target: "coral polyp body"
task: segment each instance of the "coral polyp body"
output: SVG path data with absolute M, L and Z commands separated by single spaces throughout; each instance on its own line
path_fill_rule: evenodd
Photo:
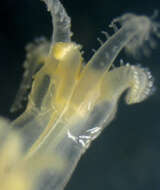
M 24 113 L 12 122 L 14 133 L 21 137 L 21 154 L 22 160 L 26 163 L 34 163 L 34 159 L 39 160 L 44 155 L 49 157 L 51 162 L 53 156 L 53 167 L 50 167 L 50 163 L 41 168 L 42 174 L 45 169 L 45 175 L 44 179 L 38 182 L 39 190 L 59 190 L 63 189 L 74 170 L 80 158 L 93 141 L 114 118 L 116 113 L 119 99 L 125 90 L 126 92 L 126 103 L 131 104 L 138 103 L 144 100 L 152 94 L 153 90 L 153 82 L 152 77 L 149 71 L 139 66 L 127 64 L 112 68 L 117 57 L 123 48 L 132 55 L 137 56 L 139 49 L 143 47 L 145 42 L 152 43 L 149 36 L 158 35 L 158 29 L 159 25 L 149 18 L 145 16 L 139 16 L 132 14 L 126 14 L 116 19 L 114 19 L 110 26 L 116 28 L 117 22 L 122 26 L 108 39 L 100 47 L 85 65 L 81 52 L 81 46 L 71 41 L 72 32 L 70 31 L 71 21 L 59 0 L 44 0 L 52 16 L 54 32 L 50 43 L 45 38 L 27 46 L 27 55 L 24 67 L 25 71 L 21 86 L 11 110 L 14 111 L 20 108 L 24 97 L 28 88 L 31 88 L 28 98 L 28 102 Z

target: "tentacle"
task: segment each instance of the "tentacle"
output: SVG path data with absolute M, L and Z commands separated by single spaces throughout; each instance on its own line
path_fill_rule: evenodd
M 121 66 L 112 70 L 104 75 L 101 85 L 101 95 L 100 97 L 101 101 L 115 102 L 115 104 L 116 104 L 121 95 L 124 91 L 128 89 L 125 100 L 127 104 L 131 104 L 138 103 L 143 101 L 153 93 L 154 86 L 153 85 L 153 78 L 149 70 L 145 68 L 143 68 L 139 66 L 134 66 L 129 64 L 125 64 L 127 65 Z
M 69 16 L 67 14 L 63 6 L 60 2 L 59 0 L 43 0 L 46 4 L 50 12 L 52 17 L 53 29 L 52 44 L 53 44 L 57 42 L 70 42 L 71 40 L 72 33 L 70 29 L 71 27 L 71 20 Z
M 149 18 L 145 16 L 139 16 L 132 14 L 126 14 L 118 18 L 113 20 L 110 26 L 115 26 L 117 22 L 121 24 L 122 26 L 118 31 L 105 42 L 93 56 L 89 62 L 87 69 L 91 67 L 95 67 L 101 69 L 109 69 L 112 64 L 119 53 L 124 47 L 127 51 L 127 52 L 135 56 L 140 47 L 142 47 L 146 41 L 148 41 L 152 40 L 151 35 L 152 34 L 156 34 L 154 35 L 159 36 L 159 30 L 160 26 L 156 22 Z
M 41 39 L 37 39 L 35 42 L 28 45 L 27 45 L 26 49 L 27 53 L 26 60 L 24 63 L 24 71 L 23 78 L 18 91 L 16 95 L 15 99 L 11 107 L 10 111 L 13 112 L 14 112 L 22 108 L 23 107 L 22 104 L 25 99 L 27 99 L 27 91 L 31 88 L 33 77 L 33 76 L 40 68 L 45 62 L 45 59 L 48 54 L 49 50 L 49 42 L 43 38 L 39 38 Z

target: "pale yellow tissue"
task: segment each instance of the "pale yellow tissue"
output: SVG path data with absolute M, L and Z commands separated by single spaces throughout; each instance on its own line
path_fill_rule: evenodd
M 1 117 L 0 122 L 0 142 L 1 140 L 0 149 L 0 189 L 5 190 L 30 190 L 34 189 L 39 179 L 38 177 L 47 169 L 49 169 L 53 168 L 58 171 L 62 171 L 65 167 L 66 165 L 65 161 L 55 154 L 55 156 L 47 154 L 45 155 L 37 154 L 30 158 L 29 158 L 23 154 L 22 149 L 22 138 L 17 133 L 13 132 L 9 126 L 9 122 L 7 122 L 3 119 Z
M 47 190 L 62 190 L 71 176 L 80 158 L 92 142 L 110 122 L 114 119 L 118 104 L 118 100 L 126 90 L 126 103 L 131 104 L 141 102 L 151 95 L 153 91 L 153 82 L 152 77 L 149 71 L 138 66 L 132 66 L 129 64 L 124 64 L 114 68 L 113 66 L 117 57 L 122 49 L 129 49 L 131 54 L 136 54 L 146 41 L 151 33 L 157 33 L 158 24 L 148 17 L 144 16 L 138 16 L 134 14 L 125 14 L 118 18 L 113 20 L 110 26 L 117 29 L 113 35 L 101 45 L 88 62 L 84 64 L 81 50 L 81 46 L 71 41 L 71 21 L 65 10 L 59 0 L 43 0 L 47 5 L 53 20 L 54 30 L 51 42 L 44 40 L 40 40 L 28 46 L 26 60 L 24 65 L 25 71 L 21 86 L 14 104 L 12 110 L 16 110 L 20 108 L 28 89 L 30 88 L 27 105 L 25 110 L 12 124 L 14 127 L 14 131 L 10 128 L 10 123 L 0 118 L 0 189 L 5 190 L 36 190 L 36 185 L 48 185 Z M 45 174 L 44 181 L 47 180 L 44 184 L 41 177 Z
M 15 171 L 11 173 L 5 176 L 6 177 L 2 180 L 1 180 L 0 184 L 0 188 L 3 190 L 9 190 L 13 189 L 14 190 L 31 190 L 34 188 L 32 188 L 33 186 L 31 184 L 31 179 L 27 177 L 29 176 L 23 174 L 25 173 L 22 172 L 15 172 Z

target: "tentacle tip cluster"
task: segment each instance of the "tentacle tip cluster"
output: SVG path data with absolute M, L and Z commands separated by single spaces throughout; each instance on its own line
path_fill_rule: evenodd
M 114 26 L 118 23 L 123 26 L 130 25 L 132 25 L 137 28 L 138 32 L 127 44 L 125 48 L 126 53 L 131 55 L 135 58 L 139 58 L 142 55 L 149 56 L 150 54 L 151 49 L 153 49 L 155 48 L 157 44 L 156 39 L 159 38 L 160 38 L 160 24 L 157 22 L 155 20 L 157 16 L 157 13 L 156 10 L 152 17 L 144 16 L 145 15 L 140 16 L 130 13 L 125 14 L 120 17 L 115 19 L 112 21 L 111 26 Z
M 138 103 L 143 101 L 154 93 L 155 89 L 154 83 L 154 79 L 151 74 L 151 73 L 148 68 L 143 68 L 140 66 L 130 66 L 131 68 L 132 74 L 131 87 L 129 90 L 125 100 L 127 104 L 133 104 Z

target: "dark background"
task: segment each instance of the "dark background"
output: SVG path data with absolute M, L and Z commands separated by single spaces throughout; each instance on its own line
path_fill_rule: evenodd
M 83 156 L 66 189 L 69 190 L 98 190 L 96 189 L 105 190 L 159 190 L 160 186 L 160 62 L 160 45 L 158 45 L 156 50 L 152 50 L 152 55 L 148 58 L 143 57 L 139 60 L 132 59 L 129 57 L 124 57 L 123 53 L 119 56 L 126 61 L 130 60 L 131 63 L 140 63 L 145 67 L 149 67 L 155 79 L 156 93 L 144 102 L 136 105 L 126 106 L 122 96 L 119 106 L 118 111 L 115 119 L 107 129 L 103 133 L 92 145 L 84 156 Z M 36 38 L 42 36 L 50 37 L 52 32 L 51 21 L 44 4 L 38 0 L 5 0 L 0 2 L 0 86 L 0 115 L 7 117 L 11 119 L 16 116 L 9 113 L 9 109 L 13 101 L 23 73 L 22 64 L 25 58 L 25 52 L 24 47 Z M 97 41 L 97 37 L 103 38 L 101 30 L 109 31 L 112 35 L 113 31 L 107 27 L 112 19 L 121 15 L 127 12 L 132 12 L 138 14 L 143 14 L 152 15 L 155 9 L 160 10 L 160 0 L 136 0 L 132 1 L 112 0 L 63 0 L 62 2 L 72 19 L 72 30 L 74 34 L 73 40 L 83 45 L 84 55 L 87 61 L 93 53 L 91 50 L 93 48 L 97 49 L 99 45 Z M 160 23 L 160 15 L 157 19 Z

